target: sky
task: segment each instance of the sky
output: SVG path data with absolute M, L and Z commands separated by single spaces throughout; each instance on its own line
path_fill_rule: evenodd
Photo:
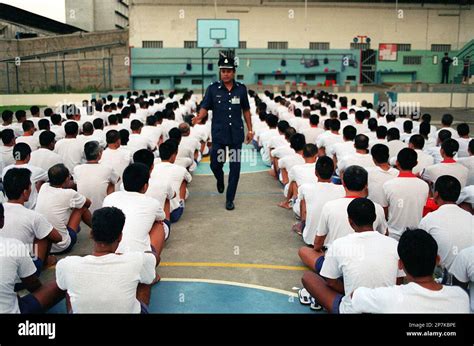
M 64 23 L 65 21 L 65 0 L 0 0 L 0 3 L 4 3 L 13 6 L 35 13 Z

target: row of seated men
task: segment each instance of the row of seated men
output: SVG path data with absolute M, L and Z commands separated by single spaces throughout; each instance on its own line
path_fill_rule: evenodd
M 3 112 L 1 157 L 3 201 L 0 210 L 0 249 L 17 249 L 10 256 L 0 257 L 0 313 L 28 313 L 45 311 L 66 296 L 68 312 L 147 312 L 150 301 L 151 285 L 159 280 L 156 270 L 165 244 L 171 233 L 172 225 L 183 215 L 193 172 L 203 156 L 208 154 L 211 137 L 210 129 L 212 114 L 207 122 L 191 127 L 189 119 L 198 110 L 191 94 L 181 96 L 180 122 L 176 120 L 176 94 L 172 93 L 166 98 L 157 94 L 135 93 L 120 98 L 118 103 L 111 97 L 86 103 L 61 107 L 56 113 L 48 107 L 40 117 L 38 107 L 31 107 L 31 117 L 26 116 L 25 111 L 16 111 L 17 123 L 12 122 L 13 112 L 7 110 Z M 90 256 L 74 256 L 81 225 L 91 229 L 91 239 L 81 238 L 83 242 L 89 242 L 93 250 Z M 56 280 L 42 285 L 40 273 L 56 263 Z M 17 296 L 24 289 L 30 290 L 31 294 Z M 65 257 L 57 262 L 57 256 Z
M 431 124 L 431 116 L 425 113 L 419 120 L 415 113 L 408 117 L 374 111 L 372 105 L 364 101 L 359 105 L 352 99 L 350 107 L 346 98 L 324 93 L 283 95 L 275 96 L 267 92 L 256 100 L 257 112 L 252 118 L 255 134 L 253 144 L 269 167 L 269 173 L 282 188 L 284 200 L 278 205 L 293 212 L 298 221 L 290 229 L 301 237 L 303 245 L 299 251 L 300 260 L 311 270 L 303 276 L 304 289 L 300 290 L 300 301 L 316 310 L 323 308 L 333 313 L 376 312 L 469 312 L 469 299 L 464 289 L 471 284 L 471 311 L 473 311 L 474 249 L 474 140 L 469 137 L 469 124 L 461 123 L 454 128 L 452 115 L 444 114 L 439 130 Z M 464 288 L 448 286 L 454 283 Z M 433 278 L 436 269 L 437 282 Z

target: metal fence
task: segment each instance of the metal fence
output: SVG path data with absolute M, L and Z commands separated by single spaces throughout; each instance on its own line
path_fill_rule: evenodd
M 0 64 L 0 94 L 33 93 L 66 92 L 77 92 L 104 91 L 112 89 L 112 57 L 105 57 L 101 58 L 63 59 L 28 60 L 26 61 L 17 60 L 5 61 Z

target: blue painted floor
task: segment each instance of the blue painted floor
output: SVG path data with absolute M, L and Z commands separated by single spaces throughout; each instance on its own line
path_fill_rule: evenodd
M 152 296 L 149 308 L 150 313 L 269 313 L 315 313 L 308 308 L 310 307 L 301 305 L 297 297 L 290 296 L 283 293 L 269 291 L 257 288 L 244 287 L 230 284 L 223 284 L 202 282 L 162 281 L 155 285 L 152 290 Z M 49 313 L 66 313 L 65 302 L 62 301 L 50 310 Z

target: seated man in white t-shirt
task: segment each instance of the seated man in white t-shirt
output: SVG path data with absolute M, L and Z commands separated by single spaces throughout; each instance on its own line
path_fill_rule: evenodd
M 349 222 L 347 215 L 347 207 L 352 200 L 360 197 L 365 198 L 367 195 L 367 184 L 368 174 L 366 170 L 359 166 L 350 166 L 343 173 L 342 180 L 342 184 L 345 190 L 345 197 L 340 198 L 327 202 L 323 207 L 319 218 L 316 235 L 314 242 L 313 248 L 307 247 L 300 248 L 299 252 L 299 256 L 305 265 L 319 273 L 324 259 L 324 251 L 331 246 L 332 242 L 338 239 L 354 232 Z M 373 226 L 375 230 L 382 234 L 386 234 L 387 230 L 387 225 L 383 209 L 380 205 L 375 204 L 376 212 L 376 219 Z
M 399 241 L 397 249 L 400 258 L 399 268 L 405 272 L 407 284 L 373 288 L 359 287 L 352 294 L 352 312 L 363 313 L 469 313 L 469 298 L 466 292 L 459 287 L 441 285 L 435 281 L 433 274 L 439 260 L 437 243 L 433 237 L 425 231 L 420 229 L 413 229 L 403 233 Z
M 59 261 L 56 267 L 56 281 L 59 288 L 67 292 L 67 305 L 69 313 L 148 313 L 148 306 L 150 302 L 151 285 L 158 280 L 156 273 L 156 268 L 160 260 L 159 255 L 152 251 L 130 252 L 121 253 L 118 249 L 123 237 L 123 232 L 126 221 L 126 215 L 119 209 L 112 206 L 95 210 L 92 220 L 91 236 L 94 242 L 94 248 L 92 254 L 84 257 L 70 256 Z
M 132 155 L 137 151 L 141 149 L 148 149 L 152 151 L 156 150 L 157 145 L 150 140 L 150 139 L 146 137 L 141 135 L 141 131 L 143 127 L 143 123 L 139 120 L 131 120 L 131 133 L 129 136 L 129 140 L 127 144 L 127 147 L 131 154 Z
M 100 163 L 103 151 L 103 150 L 98 141 L 93 141 L 85 143 L 84 148 L 86 163 L 75 167 L 73 174 L 74 180 L 77 186 L 77 191 L 86 197 L 91 201 L 91 206 L 89 207 L 90 213 L 102 207 L 102 204 L 105 197 L 115 191 L 115 186 L 118 182 L 120 178 L 113 168 L 105 164 Z
M 159 147 L 161 162 L 156 164 L 153 169 L 150 179 L 153 185 L 157 182 L 163 184 L 170 185 L 175 193 L 175 197 L 170 200 L 170 221 L 173 223 L 178 221 L 184 212 L 185 206 L 185 202 L 189 195 L 187 187 L 192 180 L 191 174 L 185 169 L 179 165 L 175 164 L 178 150 L 176 143 L 173 139 L 169 139 Z
M 458 154 L 458 158 L 462 158 L 470 156 L 469 152 L 468 151 L 469 144 L 472 139 L 469 134 L 470 132 L 470 128 L 468 124 L 466 123 L 462 123 L 457 125 L 457 131 L 459 138 L 457 139 L 460 146 Z
M 0 230 L 0 252 L 3 254 L 0 257 L 0 281 L 2 284 L 0 287 L 0 314 L 37 314 L 46 311 L 60 301 L 64 295 L 58 288 L 55 282 L 43 285 L 36 275 L 37 269 L 30 255 L 30 250 L 27 245 L 18 240 L 10 238 L 6 238 L 2 236 Z M 29 294 L 19 297 L 16 292 L 15 287 L 20 281 L 23 287 L 29 291 Z M 4 208 L 0 203 L 0 229 L 4 224 Z
M 367 198 L 355 198 L 347 207 L 347 211 L 349 222 L 355 233 L 346 236 L 335 240 L 327 252 L 319 275 L 311 271 L 305 273 L 302 279 L 303 285 L 313 298 L 330 313 L 349 313 L 353 312 L 351 301 L 351 293 L 359 287 L 367 287 L 371 288 L 392 286 L 401 281 L 396 279 L 404 277 L 404 273 L 398 270 L 397 241 L 382 235 L 372 228 L 376 218 L 375 204 Z
M 418 156 L 417 161 L 418 161 L 417 165 L 413 169 L 413 174 L 417 175 L 422 172 L 425 168 L 434 164 L 434 160 L 432 156 L 424 152 L 423 153 L 423 149 L 425 144 L 425 140 L 423 136 L 419 134 L 415 134 L 409 138 L 408 147 L 415 150 Z
M 52 245 L 51 252 L 55 254 L 62 254 L 70 252 L 77 241 L 77 235 L 80 231 L 80 222 L 83 221 L 89 228 L 91 224 L 91 215 L 89 208 L 92 202 L 81 194 L 70 188 L 72 184 L 70 173 L 68 169 L 63 164 L 59 164 L 52 167 L 48 170 L 49 183 L 43 185 L 38 195 L 38 201 L 35 210 L 46 218 L 60 233 L 62 237 L 62 242 Z
M 444 114 L 441 119 L 441 128 L 436 132 L 438 133 L 443 130 L 447 130 L 447 131 L 451 132 L 451 138 L 456 139 L 458 138 L 458 134 L 456 130 L 455 129 L 451 127 L 454 120 L 454 117 L 450 114 Z
M 331 179 L 334 172 L 334 164 L 330 157 L 324 156 L 317 159 L 315 172 L 318 182 L 307 184 L 302 184 L 298 189 L 298 199 L 300 203 L 295 203 L 293 209 L 296 215 L 300 215 L 301 221 L 291 228 L 302 236 L 305 243 L 309 245 L 314 244 L 314 240 L 316 235 L 317 227 L 323 206 L 329 201 L 345 196 L 345 191 L 342 185 L 332 184 Z
M 438 253 L 440 257 L 440 265 L 445 269 L 449 270 L 457 254 L 462 250 L 474 244 L 474 216 L 461 208 L 456 204 L 461 191 L 461 186 L 458 180 L 454 177 L 446 175 L 438 178 L 435 183 L 434 190 L 434 201 L 440 208 L 426 215 L 419 224 L 419 228 L 423 229 L 433 236 L 438 245 Z
M 192 164 L 188 168 L 189 171 L 192 172 L 197 168 L 197 165 L 200 161 L 202 159 L 201 146 L 200 142 L 194 137 L 190 136 L 190 128 L 189 124 L 185 123 L 181 123 L 178 128 L 181 133 L 181 138 L 178 150 L 177 160 L 185 159 L 189 159 Z
M 434 161 L 434 165 L 439 163 L 444 159 L 441 155 L 441 146 L 444 141 L 448 139 L 451 139 L 451 132 L 450 132 L 446 130 L 441 130 L 438 134 L 436 140 L 436 145 L 428 147 L 426 145 L 424 151 L 428 154 L 433 157 Z M 425 140 L 426 142 L 426 137 Z
M 54 264 L 55 258 L 49 255 L 52 244 L 56 244 L 62 241 L 62 236 L 46 219 L 43 215 L 33 210 L 28 209 L 24 207 L 25 202 L 28 201 L 32 189 L 31 182 L 31 172 L 25 168 L 13 168 L 6 173 L 3 179 L 4 190 L 9 202 L 4 203 L 5 215 L 5 222 L 0 232 L 0 236 L 16 239 L 27 245 L 30 249 L 30 252 L 35 258 L 34 262 L 37 269 L 37 277 L 39 275 L 44 266 Z
M 149 139 L 157 146 L 162 142 L 162 128 L 157 126 L 157 122 L 158 122 L 157 118 L 155 115 L 151 115 L 147 117 L 146 122 L 146 126 L 143 127 L 141 131 L 141 135 Z
M 39 144 L 37 139 L 34 135 L 34 134 L 36 130 L 32 121 L 30 120 L 25 120 L 22 125 L 23 131 L 23 135 L 19 137 L 16 139 L 16 143 L 25 143 L 29 145 L 32 151 L 34 151 L 38 149 L 39 148 Z
M 13 154 L 13 149 L 16 143 L 15 140 L 14 130 L 6 128 L 0 131 L 1 137 L 2 145 L 0 145 L 0 168 L 3 172 L 4 167 L 14 164 L 15 160 Z
M 389 156 L 389 148 L 384 144 L 376 144 L 371 149 L 371 154 L 376 167 L 371 167 L 367 169 L 368 175 L 368 198 L 375 203 L 379 204 L 383 203 L 385 197 L 384 196 L 383 187 L 384 183 L 398 176 L 399 172 L 397 169 L 391 167 L 388 162 Z
M 429 187 L 427 183 L 413 174 L 412 170 L 417 164 L 417 154 L 413 149 L 405 148 L 398 153 L 397 158 L 396 165 L 399 172 L 398 176 L 385 182 L 383 186 L 383 199 L 381 204 L 384 209 L 387 216 L 389 231 L 389 236 L 397 240 L 406 229 L 417 227 L 422 217 L 424 207 L 427 202 L 429 194 Z
M 277 147 L 270 145 L 270 154 L 271 168 L 268 173 L 276 179 L 279 179 L 279 174 L 280 168 L 278 164 L 279 160 L 284 157 L 294 155 L 295 153 L 294 149 L 291 146 L 290 139 L 297 133 L 295 128 L 291 127 L 287 127 L 284 133 L 284 142 L 280 142 L 279 137 L 273 137 L 271 141 L 275 145 L 276 142 Z
M 473 185 L 474 185 L 474 139 L 469 140 L 468 149 L 468 155 L 470 155 L 466 157 L 462 157 L 458 158 L 457 162 L 462 165 L 466 167 L 469 171 L 466 186 Z
M 282 152 L 288 148 L 277 148 L 272 151 L 276 154 L 286 154 L 278 159 L 275 156 L 274 164 L 274 168 L 276 168 L 276 173 L 278 178 L 280 182 L 284 185 L 288 184 L 289 180 L 288 173 L 294 165 L 304 164 L 303 151 L 306 144 L 305 138 L 302 134 L 294 133 L 294 128 L 288 128 L 287 131 L 286 136 L 292 134 L 289 138 L 290 145 L 289 149 L 293 152 L 290 154 Z
M 337 163 L 347 156 L 355 154 L 356 152 L 354 145 L 354 140 L 356 136 L 357 132 L 356 128 L 351 125 L 346 125 L 343 130 L 343 138 L 344 142 L 340 143 L 337 143 L 332 146 L 332 152 L 328 154 L 333 160 L 337 167 Z
M 70 121 L 65 123 L 64 127 L 66 135 L 64 139 L 57 141 L 54 151 L 61 157 L 65 165 L 71 173 L 73 171 L 75 166 L 82 163 L 83 155 L 83 148 L 82 141 L 78 140 L 77 138 L 79 130 L 79 126 L 77 122 L 73 121 Z
M 440 163 L 427 167 L 423 170 L 421 174 L 421 178 L 426 181 L 432 186 L 440 176 L 445 175 L 450 175 L 458 179 L 461 184 L 461 189 L 466 185 L 469 173 L 469 169 L 466 167 L 458 163 L 453 159 L 459 149 L 459 145 L 457 141 L 453 139 L 446 139 L 441 146 L 440 153 L 443 159 Z
M 470 293 L 470 312 L 474 314 L 474 250 L 474 246 L 461 250 L 456 257 L 449 271 L 453 276 L 453 283 L 467 290 L 469 287 Z
M 121 138 L 119 132 L 115 130 L 110 130 L 106 136 L 107 148 L 103 151 L 101 159 L 99 162 L 113 168 L 117 175 L 121 177 L 126 167 L 130 164 L 132 159 L 130 151 L 121 147 Z M 116 187 L 115 190 L 119 190 Z
M 39 139 L 41 147 L 37 150 L 31 153 L 31 157 L 29 163 L 34 166 L 41 168 L 47 172 L 51 167 L 55 165 L 63 162 L 62 158 L 58 154 L 54 152 L 55 143 L 56 143 L 55 139 L 56 135 L 51 131 L 44 131 L 40 134 Z
M 400 138 L 400 133 L 398 129 L 396 128 L 391 128 L 387 130 L 387 141 L 386 145 L 388 145 L 390 158 L 396 157 L 401 149 L 406 148 L 407 144 L 401 141 Z
M 345 168 L 354 165 L 360 166 L 366 169 L 370 167 L 376 167 L 372 157 L 369 152 L 369 141 L 368 137 L 362 134 L 356 135 L 353 144 L 355 151 L 355 153 L 344 156 L 338 163 L 338 171 L 344 171 Z
M 153 198 L 157 200 L 164 211 L 166 217 L 163 222 L 168 226 L 169 231 L 171 231 L 171 224 L 170 219 L 171 209 L 171 202 L 177 195 L 172 186 L 170 181 L 163 179 L 152 179 L 152 173 L 154 168 L 155 158 L 152 152 L 146 149 L 142 149 L 134 153 L 133 159 L 134 163 L 139 163 L 143 164 L 149 168 L 150 176 L 150 180 L 148 188 L 145 194 L 146 195 Z M 123 190 L 123 183 L 120 189 Z M 188 172 L 184 169 L 188 174 Z
M 303 157 L 306 163 L 293 166 L 288 173 L 288 184 L 285 185 L 284 192 L 285 200 L 279 203 L 278 206 L 287 209 L 291 209 L 298 195 L 298 187 L 305 183 L 316 183 L 317 179 L 314 173 L 315 171 L 315 165 L 318 155 L 318 150 L 315 144 L 306 144 L 303 149 Z
M 138 252 L 153 251 L 160 255 L 165 243 L 165 239 L 169 236 L 169 229 L 167 225 L 163 225 L 165 214 L 159 202 L 152 198 L 144 195 L 148 188 L 150 176 L 149 169 L 146 165 L 138 163 L 133 163 L 124 170 L 123 177 L 123 183 L 125 191 L 117 191 L 109 195 L 104 200 L 103 207 L 116 207 L 122 210 L 126 216 L 126 220 L 123 232 L 123 237 L 117 250 L 118 253 L 138 251 Z
M 24 168 L 28 169 L 31 173 L 31 177 L 32 189 L 31 194 L 28 201 L 25 203 L 25 207 L 29 209 L 35 209 L 38 192 L 43 184 L 48 180 L 47 173 L 46 171 L 38 167 L 34 166 L 29 163 L 31 156 L 31 150 L 28 144 L 24 143 L 19 143 L 14 146 L 13 151 L 13 155 L 15 159 L 15 164 L 5 167 L 2 172 L 2 178 L 11 168 Z
M 307 143 L 311 143 L 316 144 L 316 142 L 320 134 L 321 135 L 324 131 L 325 130 L 319 127 L 318 128 L 319 122 L 319 116 L 316 114 L 311 114 L 309 118 L 310 127 L 308 128 L 303 129 L 301 132 L 305 137 Z
M 341 134 L 339 134 L 340 127 L 341 125 L 339 119 L 329 119 L 328 123 L 329 125 L 329 132 L 321 134 L 318 138 L 316 142 L 319 152 L 318 156 L 325 156 L 323 155 L 331 156 L 332 152 L 332 146 L 337 143 L 343 143 L 343 138 Z

